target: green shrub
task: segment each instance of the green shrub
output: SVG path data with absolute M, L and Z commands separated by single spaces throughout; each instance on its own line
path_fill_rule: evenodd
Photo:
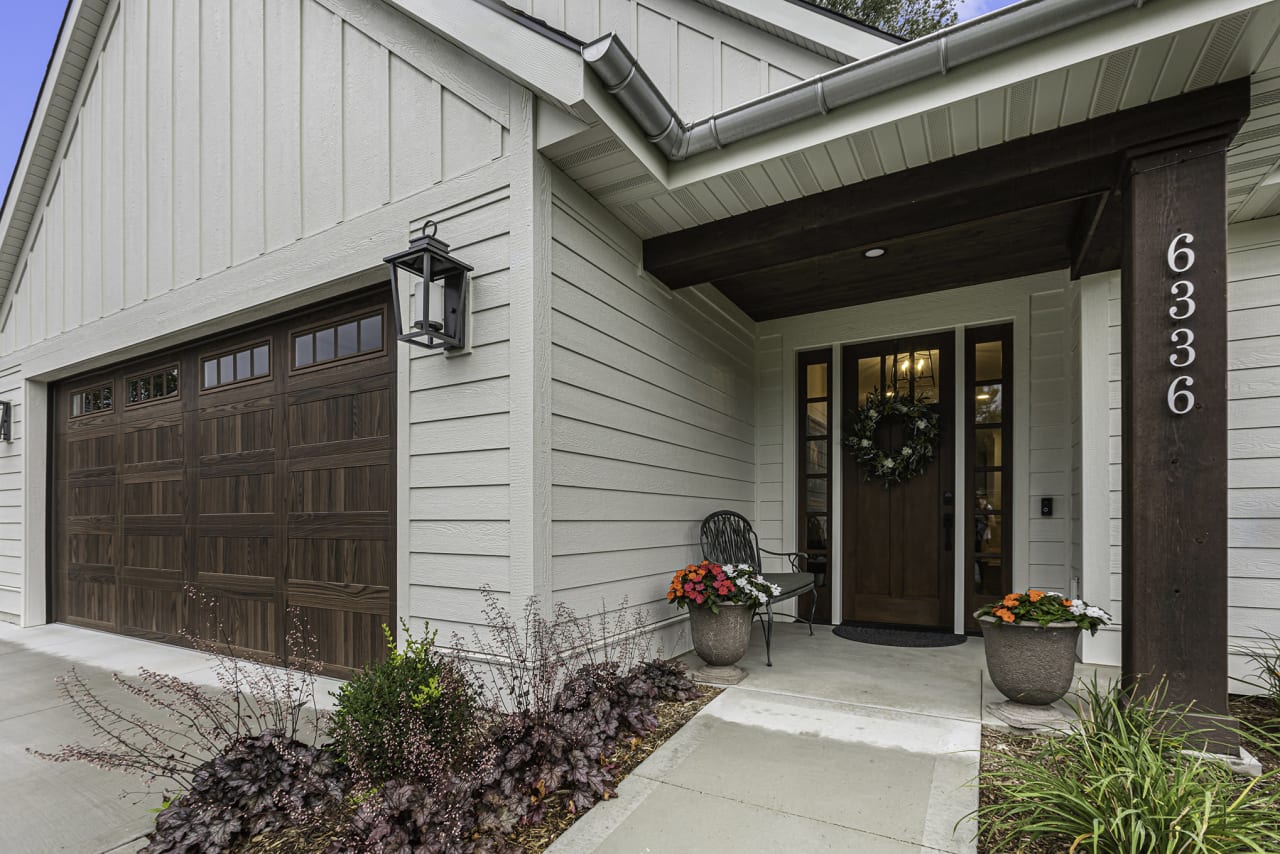
M 1280 812 L 1258 788 L 1275 782 L 1270 776 L 1244 783 L 1212 759 L 1180 752 L 1195 743 L 1197 733 L 1188 730 L 1182 712 L 1162 706 L 1162 692 L 1129 701 L 1118 687 L 1104 692 L 1095 684 L 1086 689 L 1079 726 L 1068 733 L 1039 739 L 1027 755 L 1011 756 L 984 778 L 984 800 L 991 801 L 977 811 L 989 852 L 1014 850 L 1026 840 L 1049 840 L 1079 854 L 1227 854 L 1231 852 L 1274 852 L 1280 849 Z
M 398 649 L 389 627 L 383 627 L 388 649 L 387 660 L 368 665 L 337 692 L 337 704 L 328 728 L 336 752 L 363 785 L 378 785 L 392 779 L 411 782 L 432 782 L 451 772 L 475 744 L 479 706 L 477 693 L 458 661 L 435 650 L 435 632 L 424 629 L 423 637 L 415 638 L 407 631 L 403 650 Z
M 1263 638 L 1252 645 L 1237 647 L 1233 651 L 1247 657 L 1255 667 L 1255 675 L 1251 678 L 1238 680 L 1258 690 L 1270 699 L 1280 714 L 1280 637 L 1263 631 Z

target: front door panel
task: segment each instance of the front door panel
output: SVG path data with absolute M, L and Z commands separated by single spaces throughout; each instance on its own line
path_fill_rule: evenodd
M 912 395 L 938 408 L 940 431 L 934 459 L 920 475 L 887 486 L 880 478 L 869 479 L 846 446 L 843 450 L 843 618 L 856 621 L 921 626 L 950 626 L 952 622 L 955 532 L 953 429 L 954 334 L 940 334 L 844 347 L 842 355 L 843 399 L 850 419 L 873 393 Z M 876 441 L 884 450 L 900 448 L 906 441 L 906 427 L 898 422 L 882 425 Z

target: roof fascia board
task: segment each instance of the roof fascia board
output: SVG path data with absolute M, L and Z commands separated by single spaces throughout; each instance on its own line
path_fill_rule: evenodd
M 820 9 L 805 3 L 780 2 L 776 0 L 723 0 L 745 15 L 855 59 L 860 59 L 892 48 L 903 41 L 877 32 L 871 28 L 863 29 L 853 20 L 834 20 Z
M 943 75 L 935 75 L 790 125 L 734 143 L 729 147 L 670 164 L 665 185 L 671 190 L 915 115 L 1009 85 L 1241 12 L 1276 4 L 1271 0 L 1160 0 L 1136 9 L 1127 9 L 966 64 Z
M 506 75 L 516 80 L 543 98 L 571 112 L 583 101 L 585 67 L 580 53 L 568 45 L 562 44 L 474 0 L 385 0 L 392 6 L 428 28 L 441 34 Z
M 597 120 L 602 121 L 635 158 L 660 182 L 666 185 L 669 179 L 669 171 L 674 164 L 668 161 L 644 134 L 613 95 L 609 93 L 599 79 L 593 74 L 587 73 L 584 66 L 584 104 Z
M 73 42 L 72 35 L 84 10 L 83 0 L 73 0 L 66 12 L 55 47 L 42 82 L 38 100 L 25 136 L 22 148 L 8 187 L 3 210 L 0 214 L 0 240 L 7 236 L 13 226 L 13 216 L 22 204 L 23 189 L 36 149 L 49 144 L 42 139 L 49 116 L 50 105 L 57 89 L 56 80 Z M 108 28 L 118 6 L 118 0 L 106 12 L 98 33 L 95 38 L 95 49 L 99 46 L 103 28 Z M 22 275 L 21 257 L 28 251 L 31 236 L 37 229 L 29 226 L 13 275 Z M 0 303 L 6 302 L 12 283 L 11 279 L 0 280 Z M 43 203 L 51 182 L 46 178 L 40 194 Z M 32 214 L 32 227 L 40 216 L 38 207 Z M 52 158 L 54 165 L 50 171 L 56 171 L 57 155 Z M 62 147 L 60 138 L 54 145 L 59 152 Z M 65 138 L 65 122 L 58 135 Z

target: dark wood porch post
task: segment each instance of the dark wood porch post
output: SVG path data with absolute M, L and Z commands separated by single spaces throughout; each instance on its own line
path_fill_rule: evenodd
M 1169 703 L 1192 704 L 1199 715 L 1194 724 L 1222 734 L 1210 742 L 1215 749 L 1230 750 L 1237 744 L 1218 724 L 1227 723 L 1227 376 L 1226 149 L 1236 125 L 1132 151 L 1128 158 L 1122 288 L 1123 523 L 1122 527 L 1123 671 L 1126 684 L 1148 686 L 1164 676 Z

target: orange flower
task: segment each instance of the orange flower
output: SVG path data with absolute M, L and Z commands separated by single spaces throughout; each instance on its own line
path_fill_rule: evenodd
M 1005 622 L 1010 623 L 1015 621 L 1015 617 L 1012 612 L 1011 612 L 1005 608 L 999 608 L 994 611 L 994 615 L 997 616 Z
M 1061 602 L 1064 606 L 1069 607 L 1073 604 L 1073 600 L 1069 599 L 1065 599 Z
M 1005 608 L 1015 607 L 1020 604 L 1021 598 L 1021 594 L 1011 593 L 1005 596 L 1002 603 Z
M 1039 590 L 1032 589 L 1027 592 L 1031 602 L 1037 602 L 1044 597 L 1045 593 Z

